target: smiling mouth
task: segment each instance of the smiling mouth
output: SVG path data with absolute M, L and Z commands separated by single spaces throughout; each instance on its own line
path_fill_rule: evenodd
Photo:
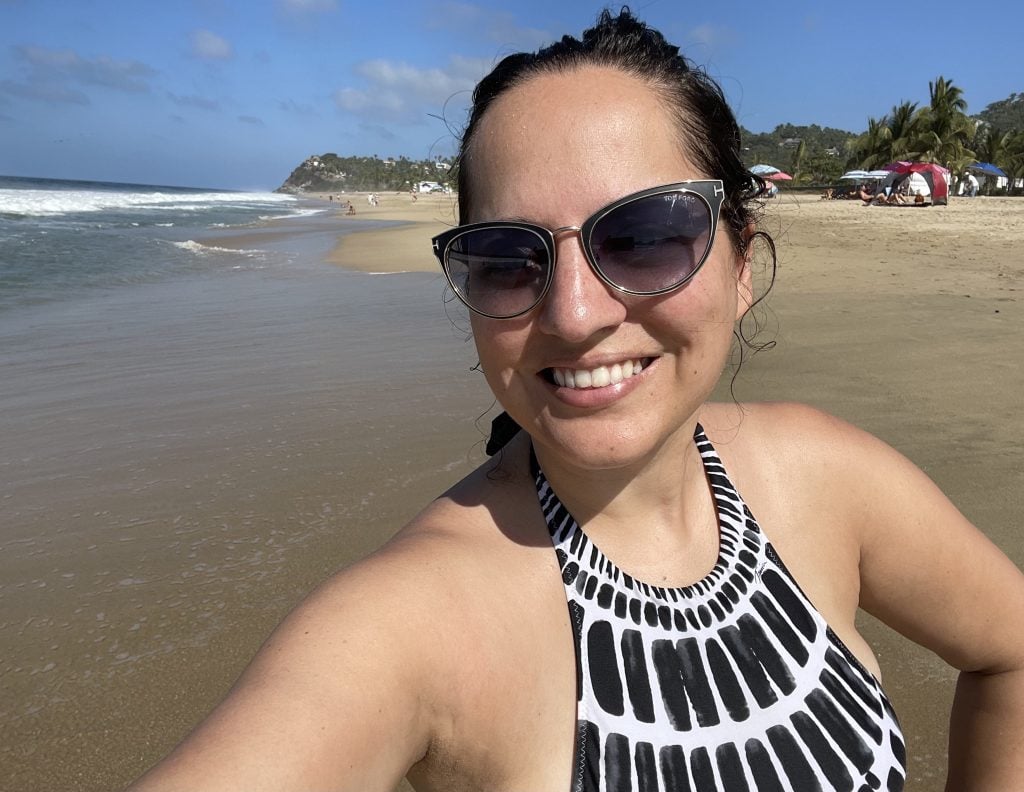
M 639 358 L 607 366 L 600 366 L 592 369 L 548 368 L 542 371 L 542 376 L 549 382 L 557 386 L 573 389 L 587 389 L 600 388 L 617 384 L 638 374 L 652 362 L 653 358 Z

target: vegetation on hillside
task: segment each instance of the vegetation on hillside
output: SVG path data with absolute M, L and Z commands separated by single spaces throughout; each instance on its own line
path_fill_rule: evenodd
M 1008 98 L 990 104 L 979 115 L 979 119 L 996 129 L 1009 130 L 1024 130 L 1024 94 L 1012 93 Z
M 847 141 L 856 136 L 848 131 L 815 125 L 803 126 L 784 124 L 767 133 L 754 133 L 741 128 L 742 161 L 748 167 L 758 164 L 772 165 L 794 176 L 798 183 L 822 184 L 834 182 L 845 170 Z
M 742 157 L 745 165 L 769 164 L 793 176 L 793 186 L 817 186 L 834 184 L 845 171 L 852 169 L 876 169 L 896 160 L 918 160 L 935 162 L 949 169 L 957 180 L 962 177 L 966 167 L 976 161 L 992 163 L 1003 170 L 1013 182 L 1024 177 L 1024 94 L 1016 94 L 987 106 L 981 113 L 969 117 L 963 90 L 941 75 L 929 85 L 929 103 L 923 106 L 910 102 L 901 102 L 880 118 L 867 118 L 867 129 L 859 134 L 829 127 L 780 125 L 770 132 L 757 134 L 741 128 Z M 424 181 L 455 186 L 455 168 L 445 161 L 368 157 L 341 157 L 331 152 L 310 157 L 294 170 L 279 190 L 284 192 L 407 191 Z
M 278 191 L 283 192 L 332 192 L 339 193 L 349 191 L 410 191 L 421 182 L 435 182 L 444 186 L 453 180 L 449 163 L 443 160 L 411 160 L 404 157 L 382 159 L 375 155 L 341 157 L 334 153 L 326 153 L 309 157 L 292 172 Z

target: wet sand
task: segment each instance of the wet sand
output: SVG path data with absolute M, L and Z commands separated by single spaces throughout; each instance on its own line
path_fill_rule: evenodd
M 0 317 L 0 426 L 6 450 L 0 462 L 4 524 L 0 538 L 0 682 L 0 788 L 19 790 L 109 790 L 125 783 L 162 755 L 220 698 L 276 622 L 318 581 L 381 543 L 413 512 L 479 461 L 490 398 L 481 380 L 460 310 L 448 303 L 428 238 L 455 221 L 450 197 L 382 194 L 378 208 L 355 195 L 356 216 L 309 224 L 310 264 L 285 271 L 244 272 L 183 280 Z M 745 361 L 734 388 L 739 399 L 796 399 L 827 409 L 881 436 L 918 463 L 993 540 L 1024 566 L 1024 544 L 1017 531 L 1024 504 L 1024 418 L 1021 414 L 1024 271 L 1024 200 L 955 198 L 948 207 L 899 209 L 784 195 L 769 206 L 764 222 L 779 244 L 778 278 L 761 334 L 778 345 Z M 865 616 L 863 628 L 880 657 L 886 684 L 908 734 L 912 792 L 939 789 L 953 674 L 944 664 Z M 284 233 L 252 231 L 213 241 L 219 246 L 308 244 L 300 224 Z M 350 231 L 332 250 L 333 226 Z M 392 221 L 375 231 L 369 220 Z

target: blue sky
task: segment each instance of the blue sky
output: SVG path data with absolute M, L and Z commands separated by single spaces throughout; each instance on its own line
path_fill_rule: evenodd
M 459 129 L 473 83 L 504 54 L 533 48 L 591 25 L 602 4 L 577 0 L 457 1 L 331 0 L 0 0 L 0 174 L 249 189 L 275 189 L 309 153 L 423 157 L 448 156 L 456 145 L 447 125 Z M 929 81 L 942 74 L 964 89 L 971 113 L 1024 88 L 1024 71 L 1014 39 L 1024 27 L 1024 4 L 1018 2 L 830 3 L 789 0 L 770 2 L 649 0 L 631 5 L 636 14 L 657 28 L 720 81 L 743 126 L 760 133 L 786 122 L 863 130 L 868 116 L 878 117 L 903 100 L 927 103 Z

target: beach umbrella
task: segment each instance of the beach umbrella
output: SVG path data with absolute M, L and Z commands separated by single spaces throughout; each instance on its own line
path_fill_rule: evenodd
M 989 163 L 976 162 L 965 169 L 969 171 L 989 176 L 1007 178 L 1006 173 L 993 164 Z
M 884 170 L 900 173 L 923 173 L 925 172 L 944 175 L 950 172 L 943 166 L 931 162 L 911 161 L 901 161 L 885 166 Z
M 875 179 L 883 179 L 888 176 L 890 171 L 880 169 L 878 170 L 874 170 L 867 173 L 866 178 Z
M 764 164 L 758 164 L 753 166 L 749 169 L 751 173 L 761 176 L 767 176 L 767 175 L 780 172 L 780 169 L 770 165 Z
M 901 175 L 906 174 L 919 174 L 924 180 L 930 192 L 933 205 L 945 205 L 947 201 L 948 189 L 947 179 L 949 172 L 945 167 L 932 162 L 909 162 L 903 161 L 884 166 L 886 170 L 891 170 L 893 174 Z
M 792 180 L 793 177 L 781 171 L 765 175 L 765 179 L 776 181 L 783 181 Z
M 871 178 L 871 176 L 869 172 L 862 170 L 854 170 L 844 173 L 839 180 L 865 180 Z

